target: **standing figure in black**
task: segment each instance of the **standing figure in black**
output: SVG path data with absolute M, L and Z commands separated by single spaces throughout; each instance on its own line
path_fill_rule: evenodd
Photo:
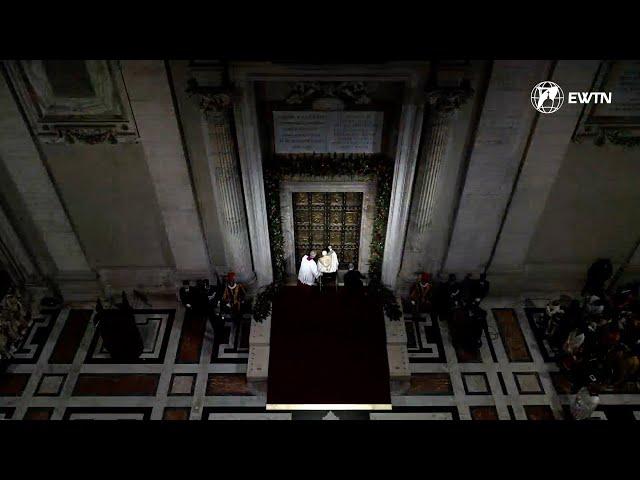
M 182 282 L 183 286 L 179 289 L 179 294 L 180 300 L 182 304 L 187 311 L 191 311 L 193 304 L 193 291 L 189 280 L 185 280 Z
M 208 310 L 208 280 L 197 280 L 195 288 L 193 290 L 193 307 L 196 314 L 200 316 L 206 315 Z
M 209 279 L 204 279 L 204 287 L 207 297 L 207 316 L 213 328 L 214 334 L 214 339 L 220 339 L 224 330 L 224 320 L 221 314 L 219 307 L 222 295 L 221 290 L 217 286 L 215 287 L 209 284 Z
M 362 279 L 366 278 L 356 269 L 353 263 L 349 263 L 348 270 L 344 277 L 344 285 L 348 292 L 353 293 L 361 293 L 363 285 Z
M 457 281 L 455 274 L 450 275 L 447 287 L 448 287 L 448 300 L 449 310 L 452 311 L 458 308 L 462 308 L 464 304 L 463 299 L 461 286 Z
M 582 296 L 585 296 L 589 294 L 598 296 L 604 298 L 605 294 L 604 289 L 605 283 L 612 277 L 612 262 L 608 259 L 598 259 L 589 267 L 587 274 L 587 279 L 582 291 Z
M 473 298 L 473 292 L 475 281 L 472 277 L 472 273 L 468 273 L 463 280 L 460 285 L 461 291 L 461 297 L 464 304 L 467 304 L 471 302 Z
M 463 345 L 466 351 L 475 351 L 480 348 L 482 341 L 481 342 L 482 333 L 486 326 L 486 322 L 487 312 L 480 307 L 478 301 L 472 301 L 467 307 L 466 311 L 467 317 L 467 327 L 463 335 Z
M 473 297 L 474 301 L 478 303 L 478 305 L 486 298 L 489 293 L 490 289 L 490 282 L 486 278 L 486 273 L 481 273 L 479 280 L 474 283 L 473 293 Z

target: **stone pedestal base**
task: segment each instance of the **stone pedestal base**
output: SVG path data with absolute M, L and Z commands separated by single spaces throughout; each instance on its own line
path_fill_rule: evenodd
M 266 394 L 267 390 L 268 370 L 270 348 L 268 345 L 264 346 L 251 345 L 250 349 L 247 370 L 247 383 L 252 392 L 257 395 Z
M 246 377 L 248 385 L 254 394 L 259 395 L 266 395 L 267 389 L 268 372 L 270 348 L 270 316 L 260 323 L 252 319 L 251 324 L 249 340 L 249 354 Z
M 390 390 L 393 395 L 400 395 L 406 392 L 410 385 L 410 371 L 407 346 L 407 342 L 405 326 L 403 320 L 392 321 L 385 314 L 385 324 L 387 340 L 387 350 L 390 378 Z
M 408 354 L 406 345 L 393 345 L 387 344 L 387 352 L 389 365 L 391 393 L 396 395 L 406 393 L 410 383 L 410 370 L 408 358 Z

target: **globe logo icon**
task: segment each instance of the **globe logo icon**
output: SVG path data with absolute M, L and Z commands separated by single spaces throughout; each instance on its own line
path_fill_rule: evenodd
M 553 113 L 560 109 L 564 101 L 564 95 L 563 91 L 559 85 L 550 81 L 545 81 L 537 84 L 533 89 L 531 93 L 531 102 L 534 108 L 540 112 L 546 114 Z

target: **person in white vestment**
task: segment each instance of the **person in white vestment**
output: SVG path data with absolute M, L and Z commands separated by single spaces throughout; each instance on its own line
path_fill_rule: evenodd
M 305 255 L 302 259 L 299 272 L 298 279 L 302 284 L 307 285 L 313 286 L 320 274 L 315 259 L 316 254 L 315 251 L 311 251 L 309 255 Z
M 318 269 L 321 275 L 320 282 L 320 286 L 321 290 L 325 280 L 325 275 L 327 275 L 327 279 L 332 279 L 336 277 L 339 263 L 336 252 L 329 245 L 329 253 L 325 250 L 322 251 L 322 257 L 319 258 L 318 263 Z M 336 279 L 336 288 L 337 286 L 337 277 Z
M 317 267 L 318 265 L 318 271 L 322 274 L 327 273 L 331 273 L 331 256 L 329 255 L 328 254 L 326 250 L 322 250 L 322 255 L 318 260 Z
M 337 253 L 333 250 L 331 246 L 328 246 L 329 252 L 331 256 L 331 272 L 336 272 L 338 269 L 339 263 Z
M 322 257 L 319 258 L 318 263 L 318 269 L 320 273 L 335 273 L 338 269 L 338 264 L 339 264 L 336 252 L 329 245 L 329 253 L 325 250 L 322 251 Z

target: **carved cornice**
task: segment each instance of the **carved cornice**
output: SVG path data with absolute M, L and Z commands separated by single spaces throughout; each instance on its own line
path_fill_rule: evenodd
M 51 82 L 50 73 L 44 60 L 29 60 L 6 62 L 7 71 L 34 132 L 42 143 L 76 143 L 93 144 L 135 142 L 139 139 L 118 61 L 85 60 L 83 64 L 74 65 L 78 74 L 84 71 L 88 79 L 85 86 L 91 89 L 94 94 L 87 96 L 76 96 L 68 94 L 56 94 Z
M 197 80 L 192 78 L 188 82 L 186 92 L 190 97 L 194 97 L 197 101 L 200 109 L 203 113 L 222 113 L 227 111 L 233 107 L 235 100 L 239 97 L 240 93 L 238 89 L 233 85 L 223 86 L 202 86 L 198 84 Z
M 137 135 L 124 135 L 114 127 L 70 127 L 56 126 L 46 135 L 41 135 L 41 142 L 48 144 L 85 144 L 89 145 L 104 144 L 112 144 L 137 142 Z
M 466 80 L 458 87 L 447 87 L 430 89 L 425 92 L 426 100 L 433 110 L 439 113 L 446 114 L 456 111 L 470 99 L 474 93 L 474 91 Z
M 624 128 L 616 127 L 594 126 L 590 126 L 586 132 L 575 136 L 573 140 L 576 143 L 581 143 L 585 138 L 590 138 L 596 146 L 603 146 L 607 144 L 632 148 L 633 147 L 640 147 L 640 128 L 636 127 Z
M 372 103 L 371 94 L 373 90 L 372 86 L 366 82 L 358 81 L 346 81 L 342 82 L 336 81 L 311 81 L 307 82 L 297 82 L 292 85 L 289 95 L 285 98 L 284 103 L 291 105 L 300 105 L 322 99 L 338 99 L 345 103 L 357 105 L 368 105 Z

